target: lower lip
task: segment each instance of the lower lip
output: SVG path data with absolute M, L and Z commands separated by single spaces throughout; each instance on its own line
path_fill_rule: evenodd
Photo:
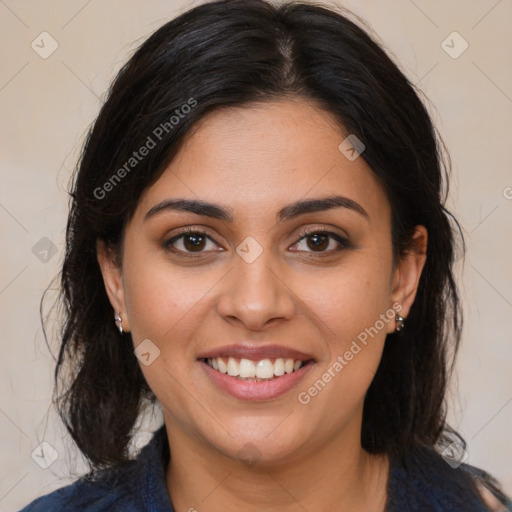
M 244 400 L 267 400 L 272 399 L 284 394 L 298 384 L 315 363 L 311 361 L 304 365 L 300 369 L 268 381 L 244 381 L 220 372 L 209 366 L 206 362 L 200 360 L 198 361 L 210 379 L 219 389 L 236 398 Z

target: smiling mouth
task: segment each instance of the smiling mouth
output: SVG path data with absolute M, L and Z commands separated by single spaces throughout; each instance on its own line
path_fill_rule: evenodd
M 274 380 L 282 376 L 295 372 L 313 360 L 298 360 L 290 358 L 279 358 L 271 359 L 267 358 L 256 361 L 244 358 L 226 357 L 217 357 L 213 358 L 204 358 L 200 360 L 204 362 L 214 370 L 220 373 L 226 374 L 238 380 L 255 382 L 270 381 Z

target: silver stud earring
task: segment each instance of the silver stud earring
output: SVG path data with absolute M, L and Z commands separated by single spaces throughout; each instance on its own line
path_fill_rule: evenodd
M 396 314 L 395 319 L 396 321 L 395 332 L 399 332 L 400 331 L 404 328 L 405 322 L 405 318 L 404 318 L 397 313 Z
M 117 312 L 115 316 L 115 322 L 117 326 L 120 333 L 121 335 L 124 332 L 122 324 L 122 319 L 120 315 L 120 312 Z

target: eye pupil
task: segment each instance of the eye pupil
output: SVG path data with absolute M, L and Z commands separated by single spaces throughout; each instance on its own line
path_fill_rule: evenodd
M 184 237 L 184 245 L 187 250 L 193 249 L 202 248 L 202 244 L 204 244 L 205 237 L 199 234 L 189 234 Z M 192 241 L 191 245 L 190 246 L 189 242 Z
M 317 234 L 310 235 L 309 240 L 315 239 L 314 240 L 313 245 L 312 245 L 308 243 L 308 246 L 313 249 L 324 249 L 328 246 L 329 238 L 327 235 L 319 233 L 315 233 Z M 327 240 L 327 246 L 325 243 Z

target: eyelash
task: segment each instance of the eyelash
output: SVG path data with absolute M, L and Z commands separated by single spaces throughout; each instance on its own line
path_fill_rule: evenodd
M 340 247 L 326 251 L 321 251 L 317 253 L 314 251 L 305 251 L 311 253 L 313 258 L 324 257 L 347 248 L 350 248 L 351 246 L 347 239 L 334 232 L 328 230 L 324 228 L 306 228 L 299 234 L 299 238 L 294 245 L 296 245 L 304 239 L 315 234 L 319 234 L 326 235 L 332 238 L 341 245 Z M 194 228 L 183 228 L 177 235 L 166 241 L 163 245 L 165 249 L 177 254 L 181 253 L 187 255 L 184 257 L 195 258 L 201 258 L 206 251 L 203 251 L 196 253 L 179 250 L 176 252 L 172 248 L 172 244 L 187 235 L 194 234 L 204 236 L 214 243 L 216 243 L 214 239 L 205 232 Z

